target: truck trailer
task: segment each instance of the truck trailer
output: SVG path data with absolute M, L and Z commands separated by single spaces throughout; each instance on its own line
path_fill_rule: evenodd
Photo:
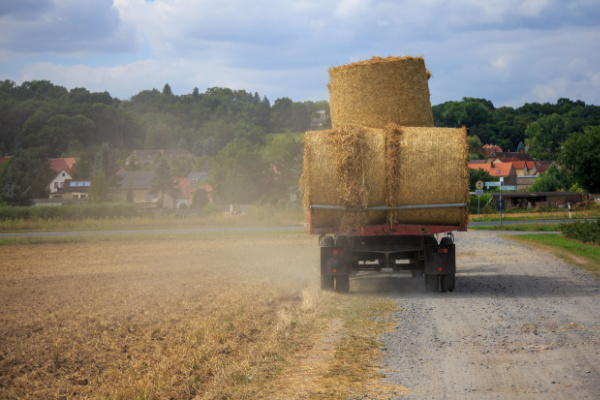
M 385 270 L 393 272 L 410 271 L 412 277 L 424 279 L 426 288 L 431 291 L 453 292 L 455 285 L 456 261 L 453 231 L 466 231 L 467 219 L 460 226 L 450 225 L 416 225 L 410 224 L 388 225 L 367 225 L 354 228 L 328 227 L 314 227 L 312 223 L 314 210 L 331 210 L 345 213 L 371 211 L 383 211 L 467 207 L 467 203 L 452 203 L 450 204 L 408 205 L 393 207 L 374 207 L 355 209 L 324 205 L 310 205 L 310 234 L 319 235 L 321 289 L 348 293 L 350 285 L 350 276 L 362 271 L 380 271 Z M 435 235 L 442 235 L 439 243 Z

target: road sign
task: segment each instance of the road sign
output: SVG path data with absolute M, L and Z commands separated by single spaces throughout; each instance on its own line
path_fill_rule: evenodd
M 481 196 L 484 194 L 483 191 L 483 189 L 476 189 L 476 196 L 480 197 Z
M 485 182 L 485 185 L 487 188 L 492 187 L 500 186 L 501 183 L 499 182 Z
M 516 192 L 517 188 L 516 186 L 515 186 L 501 186 L 501 190 L 515 190 Z
M 476 189 L 483 189 L 484 185 L 484 182 L 480 180 L 479 179 L 476 183 Z

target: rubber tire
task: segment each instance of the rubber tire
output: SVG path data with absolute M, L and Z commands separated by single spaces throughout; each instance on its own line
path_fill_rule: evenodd
M 321 278 L 321 290 L 326 290 L 333 291 L 334 289 L 334 276 L 330 275 L 322 275 Z
M 434 235 L 424 236 L 424 244 L 436 245 L 438 244 L 437 240 Z
M 322 238 L 321 239 L 319 245 L 322 247 L 330 247 L 334 246 L 334 238 L 331 236 L 326 236 Z
M 452 238 L 448 237 L 445 237 L 441 239 L 440 244 L 442 245 L 453 244 Z
M 453 292 L 455 287 L 455 274 L 446 274 L 441 276 L 441 285 L 442 291 L 446 292 Z
M 347 274 L 343 274 L 339 275 L 336 275 L 335 279 L 336 281 L 336 291 L 342 293 L 348 293 L 349 291 L 349 275 Z
M 430 274 L 426 274 L 425 277 L 425 281 L 427 289 L 432 292 L 439 292 L 440 288 L 440 279 L 439 275 Z
M 335 245 L 338 246 L 347 246 L 351 243 L 349 243 L 349 239 L 348 237 L 343 235 L 340 235 L 335 237 Z
M 411 270 L 411 274 L 412 278 L 416 278 L 415 279 L 419 278 L 423 278 L 424 274 L 423 270 Z

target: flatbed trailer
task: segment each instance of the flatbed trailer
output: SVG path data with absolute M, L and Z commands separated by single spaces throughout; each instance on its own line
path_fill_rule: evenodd
M 456 261 L 453 231 L 466 231 L 468 216 L 460 226 L 450 225 L 427 225 L 409 224 L 387 225 L 369 225 L 353 228 L 329 227 L 313 227 L 314 210 L 329 210 L 347 212 L 370 211 L 388 211 L 392 210 L 461 207 L 467 207 L 466 203 L 454 203 L 450 204 L 420 205 L 409 205 L 394 207 L 374 207 L 355 209 L 333 206 L 310 205 L 310 234 L 319 234 L 321 285 L 322 290 L 349 291 L 350 276 L 360 271 L 380 271 L 384 269 L 395 271 L 410 271 L 414 278 L 424 278 L 426 286 L 430 291 L 443 291 L 452 292 L 455 287 Z M 438 243 L 435 235 L 445 234 Z

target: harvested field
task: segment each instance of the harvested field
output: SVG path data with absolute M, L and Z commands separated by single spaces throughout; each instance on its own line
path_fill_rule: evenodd
M 269 237 L 224 239 L 108 242 L 2 246 L 0 252 L 0 399 L 100 398 L 107 399 L 212 398 L 252 398 L 255 391 L 282 368 L 286 353 L 301 350 L 303 345 L 294 338 L 301 334 L 313 316 L 318 291 L 311 292 L 311 285 L 316 282 L 318 261 L 314 238 L 298 234 L 276 238 Z M 275 251 L 284 247 L 287 252 Z

